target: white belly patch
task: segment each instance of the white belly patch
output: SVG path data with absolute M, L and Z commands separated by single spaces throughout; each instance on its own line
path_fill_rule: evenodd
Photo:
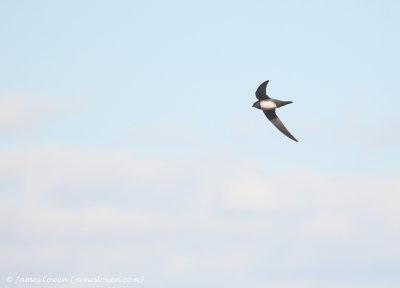
M 262 110 L 271 110 L 276 108 L 277 107 L 275 103 L 269 100 L 264 100 L 260 102 L 260 106 Z

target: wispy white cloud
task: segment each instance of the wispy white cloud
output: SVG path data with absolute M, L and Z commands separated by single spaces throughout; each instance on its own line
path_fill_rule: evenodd
M 202 255 L 190 253 L 178 253 L 167 256 L 164 266 L 164 273 L 169 276 L 178 277 L 182 275 L 189 274 L 195 274 L 199 271 L 203 271 L 203 274 L 213 270 L 218 270 L 220 269 L 225 271 L 234 270 L 239 270 L 242 268 L 246 267 L 250 264 L 250 260 L 248 255 L 242 251 L 236 251 L 236 254 L 228 253 L 223 253 L 216 255 Z
M 334 176 L 309 170 L 267 171 L 257 163 L 243 163 L 239 168 L 236 159 L 178 159 L 156 156 L 146 156 L 122 150 L 100 149 L 76 149 L 57 147 L 22 149 L 4 149 L 0 151 L 0 187 L 3 192 L 0 196 L 0 226 L 4 234 L 3 249 L 9 263 L 16 267 L 23 262 L 32 264 L 34 258 L 44 267 L 65 258 L 75 250 L 90 255 L 92 261 L 82 259 L 79 265 L 71 264 L 74 271 L 88 271 L 109 270 L 110 266 L 93 263 L 93 259 L 101 259 L 94 249 L 87 252 L 86 244 L 68 244 L 70 239 L 112 239 L 111 236 L 136 242 L 134 246 L 126 245 L 115 250 L 119 242 L 110 242 L 103 252 L 109 255 L 115 255 L 115 261 L 125 261 L 126 253 L 134 253 L 141 262 L 134 262 L 135 267 L 140 267 L 147 257 L 157 262 L 157 271 L 167 277 L 187 277 L 201 270 L 226 272 L 246 270 L 265 261 L 257 251 L 268 251 L 268 263 L 274 263 L 274 268 L 283 267 L 289 258 L 293 268 L 316 263 L 329 254 L 328 250 L 321 256 L 318 251 L 310 250 L 310 254 L 299 252 L 275 256 L 274 249 L 284 249 L 280 243 L 292 239 L 292 245 L 301 247 L 303 241 L 317 246 L 326 241 L 350 241 L 353 245 L 369 235 L 370 231 L 364 223 L 372 220 L 384 234 L 396 238 L 400 237 L 398 220 L 398 182 L 396 177 L 363 175 L 359 177 Z M 197 247 L 205 239 L 213 243 L 213 236 L 219 242 L 212 251 L 179 247 L 187 245 Z M 21 247 L 6 240 L 14 237 L 34 240 L 41 239 L 41 244 Z M 380 257 L 398 257 L 400 251 L 387 247 Z M 233 248 L 243 261 L 239 263 L 227 256 Z M 257 244 L 252 241 L 260 241 L 262 248 Z M 361 256 L 356 253 L 354 262 Z
M 304 235 L 315 236 L 319 236 L 332 238 L 337 237 L 345 237 L 354 227 L 354 223 L 352 223 L 352 219 L 347 214 L 346 216 L 340 215 L 326 215 L 322 212 L 303 225 L 299 227 L 299 232 Z
M 1 151 L 0 175 L 3 185 L 3 211 L 11 216 L 17 228 L 21 225 L 21 229 L 44 230 L 48 228 L 64 230 L 73 229 L 88 231 L 111 231 L 122 230 L 128 227 L 142 229 L 180 229 L 189 223 L 209 229 L 267 229 L 269 221 L 259 221 L 259 214 L 285 213 L 290 214 L 309 212 L 309 222 L 298 222 L 306 233 L 319 233 L 326 235 L 348 233 L 362 215 L 376 218 L 394 232 L 400 229 L 396 220 L 399 215 L 397 207 L 399 183 L 394 177 L 347 178 L 327 176 L 318 172 L 306 172 L 286 171 L 284 179 L 275 172 L 264 173 L 255 164 L 252 172 L 246 168 L 240 170 L 222 160 L 215 161 L 215 165 L 204 170 L 203 165 L 208 166 L 207 162 L 194 164 L 167 158 L 143 156 L 124 151 L 102 149 L 71 149 L 50 147 L 41 149 L 5 149 Z M 244 221 L 239 219 L 233 221 L 216 216 L 216 209 L 222 209 L 228 213 L 251 213 L 252 217 Z M 188 210 L 172 211 L 167 204 L 163 205 L 160 199 L 170 199 L 177 207 L 188 206 L 192 213 L 182 221 L 181 213 Z M 21 209 L 9 210 L 17 203 Z M 359 211 L 358 216 L 353 216 L 353 211 Z M 158 209 L 152 208 L 157 203 Z
M 241 210 L 257 212 L 265 212 L 288 211 L 298 208 L 301 204 L 302 200 L 298 194 L 290 192 L 281 194 L 276 190 L 280 189 L 276 187 L 277 183 L 269 177 L 266 177 L 261 174 L 249 174 L 247 175 L 239 175 L 231 180 L 227 180 L 223 192 L 223 202 L 228 207 L 235 210 Z
M 76 101 L 59 101 L 49 97 L 45 96 L 32 95 L 17 93 L 0 94 L 0 133 L 19 133 L 29 131 L 39 124 L 45 121 L 51 121 L 63 115 L 68 114 L 78 107 L 82 107 L 84 103 L 79 103 Z

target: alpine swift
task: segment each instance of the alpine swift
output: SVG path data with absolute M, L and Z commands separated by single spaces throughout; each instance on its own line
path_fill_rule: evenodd
M 258 101 L 253 104 L 253 107 L 262 110 L 268 119 L 284 134 L 291 139 L 297 142 L 298 141 L 287 129 L 283 124 L 276 114 L 275 110 L 280 107 L 294 102 L 290 101 L 283 101 L 271 98 L 267 95 L 266 90 L 267 85 L 269 81 L 269 79 L 260 85 L 256 91 L 255 94 Z

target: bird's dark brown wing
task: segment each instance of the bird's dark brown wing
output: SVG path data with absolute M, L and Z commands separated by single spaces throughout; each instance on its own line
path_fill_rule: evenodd
M 266 93 L 266 88 L 269 81 L 268 79 L 267 81 L 263 82 L 258 88 L 255 93 L 256 97 L 258 100 L 262 100 L 269 99 L 268 95 Z
M 272 110 L 265 110 L 263 111 L 266 116 L 275 126 L 278 129 L 284 134 L 291 139 L 297 142 L 299 141 L 289 132 L 281 121 L 276 114 L 275 109 Z

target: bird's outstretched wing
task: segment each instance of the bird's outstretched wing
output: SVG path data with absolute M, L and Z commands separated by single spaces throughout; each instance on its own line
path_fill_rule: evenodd
M 266 88 L 269 81 L 268 79 L 267 81 L 263 82 L 258 88 L 255 93 L 256 97 L 258 100 L 262 100 L 269 99 L 268 95 L 266 93 Z
M 267 118 L 284 134 L 291 139 L 297 142 L 299 142 L 298 141 L 287 129 L 281 121 L 276 114 L 275 109 L 271 110 L 265 110 L 263 111 Z

